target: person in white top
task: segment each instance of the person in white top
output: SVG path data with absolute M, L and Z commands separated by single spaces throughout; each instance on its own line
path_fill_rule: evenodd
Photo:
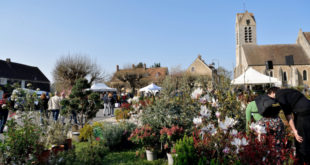
M 50 98 L 49 102 L 48 103 L 48 108 L 52 113 L 53 118 L 56 122 L 58 119 L 60 109 L 60 105 L 61 97 L 59 96 L 59 92 L 56 91 L 54 96 Z

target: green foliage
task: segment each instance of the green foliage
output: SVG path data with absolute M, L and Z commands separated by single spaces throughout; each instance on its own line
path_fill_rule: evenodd
M 131 123 L 127 123 L 113 124 L 105 123 L 103 133 L 103 141 L 106 143 L 104 144 L 110 148 L 110 149 L 125 148 L 129 146 L 130 146 L 130 144 L 128 140 L 128 138 L 131 133 L 136 127 L 136 125 Z
M 183 78 L 179 83 L 175 82 L 172 78 L 168 77 L 164 81 L 162 85 L 162 90 L 159 98 L 155 100 L 154 104 L 150 105 L 143 111 L 141 119 L 143 124 L 149 124 L 151 127 L 159 130 L 164 127 L 172 127 L 173 125 L 177 125 L 184 128 L 184 129 L 188 130 L 192 127 L 193 123 L 192 121 L 194 117 L 198 115 L 199 109 L 199 105 L 190 98 L 191 90 L 189 85 L 191 80 L 187 79 L 187 77 Z
M 87 142 L 77 143 L 76 146 L 75 150 L 64 152 L 59 153 L 53 160 L 51 164 L 60 165 L 69 165 L 73 164 L 74 165 L 87 164 L 98 165 L 102 164 L 102 162 L 104 158 L 107 154 L 109 150 L 104 145 L 101 141 L 95 141 L 91 142 Z
M 161 67 L 161 64 L 159 63 L 155 63 L 150 67 L 153 68 L 157 68 Z
M 75 111 L 79 114 L 80 114 L 78 118 L 81 124 L 87 123 L 90 119 L 91 119 L 95 117 L 97 112 L 98 112 L 101 105 L 100 104 L 100 97 L 98 93 L 94 93 L 88 90 L 84 90 L 90 87 L 90 85 L 86 79 L 78 79 L 73 87 L 68 99 L 65 99 L 61 101 L 61 105 L 63 106 L 62 111 L 63 114 L 69 114 L 73 111 Z
M 130 111 L 131 110 L 122 109 L 118 108 L 117 110 L 116 108 L 114 114 L 117 121 L 127 119 L 131 118 L 130 117 L 129 113 Z
M 38 97 L 36 93 L 34 91 L 26 89 L 18 88 L 16 88 L 13 92 L 11 96 L 11 100 L 16 104 L 11 106 L 12 107 L 14 106 L 14 110 L 23 110 L 28 111 L 35 110 L 35 102 L 38 101 Z
M 143 158 L 139 157 L 136 150 L 124 150 L 126 151 L 121 151 L 109 152 L 108 155 L 106 155 L 102 163 L 102 164 L 107 165 L 167 165 L 167 160 L 165 159 L 160 159 L 152 161 L 147 161 L 145 158 L 145 150 L 143 150 Z
M 241 107 L 240 101 L 237 100 L 237 95 L 232 93 L 228 90 L 223 89 L 219 89 L 215 91 L 215 93 L 216 95 L 220 104 L 218 108 L 217 109 L 221 114 L 221 119 L 224 120 L 225 116 L 231 117 L 232 118 L 238 121 L 238 122 L 235 127 L 238 131 L 242 131 L 245 130 L 246 119 L 245 116 L 245 110 L 242 108 Z
M 176 144 L 175 147 L 177 156 L 174 156 L 174 164 L 177 165 L 189 165 L 189 164 L 193 165 L 197 164 L 198 157 L 195 151 L 193 137 L 190 137 L 184 136 L 184 138 L 179 140 Z
M 93 127 L 91 125 L 87 124 L 81 129 L 80 128 L 80 132 L 79 139 L 83 141 L 86 141 L 93 137 Z
M 66 138 L 67 140 L 67 134 L 69 130 L 69 125 L 64 125 L 63 123 L 57 122 L 53 122 L 48 126 L 46 126 L 45 130 L 46 132 L 44 136 L 46 144 L 46 146 L 55 145 L 60 145 L 64 144 L 65 140 Z
M 143 68 L 144 66 L 145 65 L 141 62 L 139 62 L 136 66 L 136 68 Z
M 4 134 L 4 142 L 0 144 L 0 161 L 2 158 L 3 164 L 24 164 L 36 161 L 36 155 L 43 150 L 43 145 L 40 141 L 40 136 L 42 131 L 33 120 L 26 115 L 22 119 L 23 125 L 19 125 L 14 119 L 8 121 L 7 124 L 8 128 L 8 132 Z

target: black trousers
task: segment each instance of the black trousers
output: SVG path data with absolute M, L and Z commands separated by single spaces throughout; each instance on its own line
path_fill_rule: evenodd
M 294 119 L 296 129 L 297 129 L 299 135 L 303 138 L 303 142 L 301 143 L 297 142 L 295 138 L 296 154 L 299 164 L 307 163 L 308 165 L 310 162 L 310 115 L 300 115 L 298 114 L 294 116 L 295 120 Z
M 9 111 L 7 110 L 0 109 L 0 133 L 3 133 L 4 128 L 7 120 Z

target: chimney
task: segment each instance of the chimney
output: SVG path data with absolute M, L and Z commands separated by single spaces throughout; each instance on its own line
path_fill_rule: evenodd
M 146 69 L 146 64 L 144 63 L 143 67 L 144 65 L 144 69 Z
M 132 66 L 133 70 L 135 67 L 135 65 L 133 63 Z
M 11 62 L 11 59 L 10 58 L 6 58 L 6 62 L 9 63 Z
M 201 56 L 202 55 L 198 54 L 198 57 L 201 61 Z
M 116 71 L 119 71 L 119 65 L 116 65 Z

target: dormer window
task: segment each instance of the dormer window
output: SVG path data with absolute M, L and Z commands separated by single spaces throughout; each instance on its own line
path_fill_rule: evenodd
M 192 66 L 191 71 L 194 72 L 195 70 L 194 66 L 193 68 Z

